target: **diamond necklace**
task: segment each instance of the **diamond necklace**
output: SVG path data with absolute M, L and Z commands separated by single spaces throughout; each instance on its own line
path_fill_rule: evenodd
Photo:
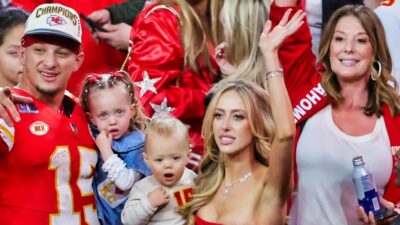
M 251 171 L 247 173 L 242 176 L 237 180 L 236 181 L 231 183 L 232 184 L 224 184 L 224 196 L 226 199 L 226 197 L 234 185 L 239 184 L 237 183 L 242 183 L 244 182 L 252 176 L 252 171 Z

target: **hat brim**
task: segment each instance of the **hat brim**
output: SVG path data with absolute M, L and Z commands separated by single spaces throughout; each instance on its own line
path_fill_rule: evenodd
M 26 31 L 24 35 L 41 35 L 39 34 L 53 35 L 69 39 L 79 44 L 81 44 L 81 41 L 68 34 L 67 33 L 55 30 L 43 29 L 34 29 L 36 30 L 32 30 L 27 32 Z

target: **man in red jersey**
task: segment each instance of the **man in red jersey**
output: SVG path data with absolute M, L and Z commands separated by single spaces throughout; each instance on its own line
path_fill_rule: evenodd
M 41 225 L 49 224 L 59 225 L 99 224 L 96 211 L 92 187 L 93 170 L 97 161 L 97 155 L 94 142 L 89 132 L 88 125 L 85 115 L 76 98 L 65 91 L 72 72 L 78 70 L 83 60 L 83 53 L 81 49 L 81 26 L 78 14 L 72 9 L 59 4 L 44 4 L 37 7 L 28 19 L 19 56 L 24 68 L 23 76 L 19 85 L 11 90 L 14 94 L 31 98 L 31 103 L 18 103 L 14 105 L 6 99 L 7 92 L 1 92 L 1 116 L 5 119 L 0 119 L 0 218 L 1 224 L 14 225 L 20 224 Z M 12 128 L 4 113 L 4 107 L 16 117 Z M 14 106 L 16 111 L 11 110 Z
M 77 71 L 76 70 L 68 81 L 67 90 L 76 96 L 80 94 L 83 80 L 88 73 L 102 73 L 110 71 L 118 70 L 121 66 L 126 56 L 126 52 L 120 51 L 117 50 L 105 42 L 101 41 L 97 43 L 92 37 L 88 28 L 88 26 L 82 25 L 82 47 L 85 54 L 85 60 Z M 23 8 L 30 12 L 32 12 L 38 5 L 46 3 L 58 3 L 68 7 L 72 8 L 80 14 L 89 15 L 91 12 L 108 7 L 113 4 L 116 4 L 126 0 L 11 0 L 10 5 Z

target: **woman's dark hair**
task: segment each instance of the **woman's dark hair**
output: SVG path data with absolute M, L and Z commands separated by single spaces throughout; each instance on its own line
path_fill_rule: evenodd
M 4 39 L 4 38 L 9 31 L 16 26 L 20 25 L 21 24 L 25 24 L 26 21 L 29 16 L 28 12 L 21 8 L 13 7 L 6 7 L 0 9 L 0 46 L 3 45 Z

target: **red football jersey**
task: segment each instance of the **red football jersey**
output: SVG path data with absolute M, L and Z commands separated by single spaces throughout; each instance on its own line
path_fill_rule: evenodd
M 0 218 L 1 224 L 13 225 L 28 224 L 32 225 L 59 224 L 66 225 L 99 224 L 96 211 L 92 185 L 93 171 L 97 161 L 97 155 L 94 142 L 90 134 L 87 120 L 83 111 L 76 100 L 71 96 L 65 95 L 63 103 L 63 114 L 19 89 L 12 89 L 17 93 L 24 96 L 28 96 L 34 99 L 33 104 L 15 104 L 21 116 L 21 121 L 14 124 L 14 128 L 8 127 L 0 118 L 0 134 L 4 142 L 0 147 Z

